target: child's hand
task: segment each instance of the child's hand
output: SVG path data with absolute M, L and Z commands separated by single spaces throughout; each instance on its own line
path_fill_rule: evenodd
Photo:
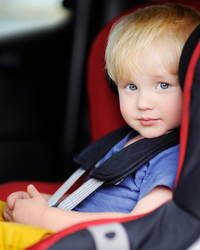
M 11 216 L 13 208 L 14 208 L 14 205 L 17 200 L 30 199 L 30 197 L 28 193 L 27 192 L 19 191 L 21 192 L 17 192 L 13 193 L 7 197 L 7 202 L 3 212 L 3 217 L 4 217 L 6 221 L 12 221 L 12 216 Z
M 27 188 L 27 194 L 28 194 L 30 198 L 28 199 L 19 199 L 15 200 L 13 210 L 12 208 L 11 217 L 13 222 L 15 222 L 34 226 L 41 227 L 42 227 L 42 216 L 46 209 L 49 208 L 42 194 L 41 195 L 33 185 L 29 185 Z

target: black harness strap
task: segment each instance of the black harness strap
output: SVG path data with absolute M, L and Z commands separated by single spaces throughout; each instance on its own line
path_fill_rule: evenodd
M 58 201 L 69 189 L 83 174 L 90 171 L 94 166 L 108 151 L 111 148 L 120 140 L 125 137 L 126 134 L 132 130 L 132 128 L 131 128 L 127 126 L 124 127 L 119 129 L 105 136 L 94 143 L 85 148 L 78 156 L 74 158 L 74 161 L 78 168 L 62 185 L 51 197 L 48 201 L 47 204 L 50 206 L 56 206 L 58 205 Z M 95 187 L 94 191 L 97 187 L 95 183 L 94 187 L 93 187 L 89 184 L 88 188 L 91 188 L 91 192 Z M 135 135 L 139 134 L 135 130 Z M 83 194 L 77 194 L 77 198 L 79 195 L 83 196 L 81 195 Z M 76 195 L 76 193 L 72 194 Z
M 58 205 L 58 208 L 68 210 L 72 209 L 93 192 L 102 185 L 112 185 L 117 183 L 130 174 L 134 172 L 149 160 L 164 150 L 175 145 L 179 144 L 179 129 L 172 132 L 153 139 L 143 139 L 134 143 L 123 149 L 111 157 L 101 165 L 92 172 L 90 179 Z M 94 146 L 92 152 L 95 148 Z M 81 157 L 85 159 L 87 158 Z M 88 154 L 90 156 L 92 155 Z
M 179 129 L 174 131 L 166 134 L 156 138 L 146 139 L 146 138 L 138 141 L 124 148 L 111 157 L 102 164 L 97 168 L 95 169 L 91 175 L 91 177 L 102 181 L 106 181 L 104 185 L 112 185 L 116 183 L 135 171 L 140 167 L 159 153 L 169 148 L 178 144 L 179 142 Z
M 86 170 L 86 172 L 90 172 L 97 162 L 104 157 L 107 152 L 118 142 L 126 136 L 132 129 L 131 127 L 127 126 L 126 126 L 112 132 L 93 143 L 91 144 L 82 151 L 76 156 L 75 156 L 73 160 L 77 167 L 81 167 L 80 166 Z M 135 135 L 139 134 L 135 130 Z

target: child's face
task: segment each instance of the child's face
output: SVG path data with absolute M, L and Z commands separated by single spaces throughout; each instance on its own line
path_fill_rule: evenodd
M 182 92 L 179 83 L 178 79 L 178 75 L 172 75 L 166 70 L 161 61 L 157 65 L 155 75 L 146 75 L 142 73 L 138 70 L 134 70 L 134 71 L 131 75 L 131 79 L 126 81 L 121 79 L 117 82 L 118 86 L 121 113 L 127 124 L 137 131 L 146 138 L 151 138 L 159 136 L 164 134 L 180 126 L 181 121 L 182 109 Z

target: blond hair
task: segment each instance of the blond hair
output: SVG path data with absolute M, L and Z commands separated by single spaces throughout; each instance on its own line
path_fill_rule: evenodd
M 132 70 L 136 67 L 144 73 L 150 74 L 154 72 L 154 67 L 158 55 L 161 59 L 169 73 L 173 74 L 177 74 L 179 61 L 183 47 L 187 39 L 192 32 L 200 23 L 200 15 L 196 10 L 190 7 L 177 4 L 166 4 L 164 5 L 155 5 L 140 9 L 124 17 L 115 24 L 111 30 L 108 40 L 105 57 L 106 63 L 106 68 L 110 77 L 116 82 L 118 78 L 130 77 Z M 149 52 L 153 50 L 150 58 Z

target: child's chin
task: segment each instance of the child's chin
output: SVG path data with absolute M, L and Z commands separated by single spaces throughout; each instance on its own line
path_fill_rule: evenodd
M 141 133 L 142 136 L 149 139 L 154 138 L 161 136 L 166 133 L 168 132 L 163 131 L 165 132 L 161 131 L 163 132 L 159 131 L 161 132 L 157 131 L 150 132 L 152 131 L 148 132 L 150 133 Z

